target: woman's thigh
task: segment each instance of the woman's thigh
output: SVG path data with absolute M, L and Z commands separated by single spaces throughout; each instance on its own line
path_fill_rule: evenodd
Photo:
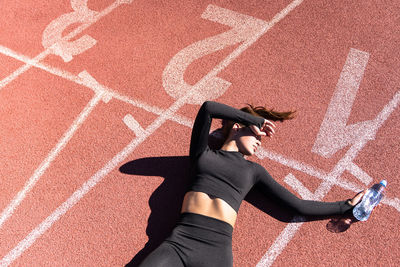
M 142 267 L 168 267 L 173 266 L 180 267 L 184 267 L 184 265 L 181 259 L 178 254 L 175 250 L 169 243 L 165 242 L 163 242 L 160 246 L 156 248 L 153 252 L 149 254 L 139 266 Z

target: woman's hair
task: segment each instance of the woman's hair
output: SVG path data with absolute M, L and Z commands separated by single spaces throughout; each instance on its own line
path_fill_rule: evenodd
M 297 111 L 293 111 L 279 112 L 273 110 L 275 109 L 266 109 L 265 107 L 261 106 L 257 106 L 255 107 L 250 104 L 246 104 L 248 105 L 244 107 L 240 109 L 240 110 L 251 114 L 255 116 L 262 117 L 268 120 L 274 121 L 278 121 L 283 122 L 283 121 L 293 119 L 296 112 Z M 222 128 L 221 128 L 224 140 L 226 140 L 235 122 L 228 120 L 222 120 Z M 243 125 L 239 123 L 242 127 L 246 125 Z

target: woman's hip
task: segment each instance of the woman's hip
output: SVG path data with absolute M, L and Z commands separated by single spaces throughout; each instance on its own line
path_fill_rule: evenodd
M 232 266 L 233 257 L 232 256 L 232 237 L 233 227 L 229 224 L 223 221 L 210 217 L 193 213 L 182 213 L 180 218 L 170 236 L 164 241 L 174 247 L 188 267 L 189 266 Z

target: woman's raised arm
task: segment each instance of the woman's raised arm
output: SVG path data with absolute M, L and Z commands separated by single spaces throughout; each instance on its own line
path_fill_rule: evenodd
M 208 138 L 210 130 L 212 119 L 214 118 L 230 120 L 236 122 L 246 125 L 256 125 L 261 129 L 264 122 L 264 118 L 258 117 L 229 106 L 227 105 L 211 101 L 207 101 L 202 104 L 196 117 L 193 128 L 191 137 L 190 150 L 190 158 L 193 160 L 205 150 L 208 146 Z

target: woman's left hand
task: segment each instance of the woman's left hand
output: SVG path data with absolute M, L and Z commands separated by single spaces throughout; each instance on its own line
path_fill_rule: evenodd
M 348 200 L 348 203 L 352 206 L 354 207 L 355 206 L 361 201 L 363 197 L 366 192 L 366 190 L 364 190 L 355 195 L 352 199 Z

